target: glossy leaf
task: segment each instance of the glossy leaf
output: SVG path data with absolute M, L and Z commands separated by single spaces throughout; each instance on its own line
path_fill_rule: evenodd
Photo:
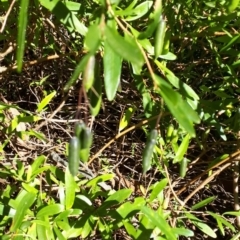
M 165 219 L 161 215 L 157 214 L 157 212 L 145 206 L 141 208 L 141 210 L 144 215 L 157 227 L 165 234 L 167 239 L 170 240 L 177 240 L 174 233 L 171 231 L 171 227 L 170 226 Z
M 203 200 L 196 204 L 191 207 L 191 210 L 196 210 L 210 203 L 216 199 L 216 197 L 210 197 L 208 198 Z
M 173 161 L 173 163 L 176 163 L 182 161 L 183 158 L 186 153 L 187 150 L 189 145 L 190 136 L 187 134 L 184 138 L 176 153 L 175 157 Z
M 80 73 L 84 71 L 85 67 L 87 64 L 89 57 L 90 59 L 91 54 L 88 54 L 84 56 L 79 63 L 75 69 L 71 77 L 67 83 L 65 84 L 64 89 L 65 92 L 68 92 L 70 88 L 74 85 L 80 76 Z
M 99 65 L 100 64 L 96 63 L 95 70 L 95 79 L 93 83 L 93 85 L 90 89 L 87 94 L 89 99 L 90 109 L 92 116 L 97 116 L 101 108 L 102 98 L 102 80 L 100 76 Z
M 97 212 L 102 212 L 109 208 L 111 206 L 121 203 L 131 195 L 132 191 L 131 189 L 123 189 L 119 190 L 108 197 L 96 211 Z
M 95 75 L 95 56 L 93 55 L 91 56 L 90 56 L 85 67 L 83 74 L 83 85 L 86 91 L 87 93 L 88 91 L 92 86 L 94 81 Z
M 122 58 L 114 51 L 113 50 L 109 44 L 107 40 L 104 45 L 104 54 L 103 58 L 104 66 L 104 84 L 106 92 L 107 97 L 109 101 L 112 101 L 115 97 L 120 81 L 121 73 L 122 62 Z
M 120 121 L 119 128 L 119 132 L 121 131 L 129 125 L 131 118 L 134 113 L 136 109 L 135 107 L 131 107 L 127 109 L 123 115 Z
M 168 182 L 168 180 L 169 179 L 165 178 L 163 179 L 159 182 L 155 184 L 152 191 L 150 195 L 149 201 L 151 202 L 155 200 L 163 189 L 165 188 Z
M 197 114 L 190 106 L 187 102 L 183 100 L 180 94 L 173 90 L 169 84 L 161 78 L 159 76 L 155 75 L 154 80 L 159 87 L 158 91 L 160 93 L 169 109 L 173 116 L 175 116 L 180 125 L 185 128 L 185 129 L 191 136 L 195 136 L 195 131 L 193 127 L 193 123 L 199 123 L 200 121 L 199 117 Z M 187 112 L 188 114 L 185 113 Z
M 67 210 L 71 208 L 74 202 L 75 198 L 76 184 L 74 180 L 74 178 L 70 172 L 68 168 L 67 167 L 65 174 L 65 195 L 66 197 L 65 202 L 65 206 Z
M 51 204 L 53 205 L 49 205 L 40 209 L 37 214 L 36 216 L 38 217 L 45 216 L 50 216 L 60 213 L 64 210 L 64 206 L 60 204 Z
M 163 50 L 165 35 L 166 26 L 166 22 L 161 16 L 159 24 L 157 27 L 155 37 L 155 41 L 154 48 L 155 58 L 157 58 L 162 54 Z
M 98 176 L 94 178 L 89 181 L 88 182 L 86 185 L 88 187 L 93 187 L 97 185 L 98 183 L 108 181 L 114 178 L 114 175 L 112 174 L 103 174 L 105 175 Z
M 142 54 L 134 39 L 130 42 L 125 39 L 125 38 L 121 36 L 114 30 L 108 26 L 106 26 L 105 31 L 106 41 L 114 52 L 115 52 L 121 57 L 127 61 L 134 63 L 140 66 L 142 66 L 144 61 Z
M 21 225 L 28 209 L 31 207 L 35 200 L 36 196 L 36 194 L 28 192 L 25 192 L 24 196 L 21 199 L 16 210 L 15 216 L 14 216 L 12 224 L 10 230 L 12 232 L 16 231 Z
M 40 112 L 46 107 L 56 94 L 56 91 L 54 91 L 45 97 L 44 98 L 39 104 L 38 102 L 38 106 L 37 111 Z
M 74 12 L 70 10 L 71 8 L 64 2 L 57 0 L 39 0 L 40 4 L 46 8 L 56 16 L 56 17 L 70 32 L 75 31 L 79 32 L 81 35 L 85 35 L 87 33 L 87 29 L 82 22 L 80 22 L 78 18 L 74 13 Z
M 138 211 L 140 210 L 142 206 L 144 206 L 146 202 L 144 198 L 140 197 L 136 197 L 138 198 L 135 198 L 133 203 L 129 202 L 123 203 L 117 210 L 117 211 L 121 216 L 123 218 L 130 217 L 128 216 L 132 213 L 133 214 L 136 212 L 134 211 Z
M 100 44 L 101 34 L 100 29 L 98 25 L 94 24 L 95 25 L 91 25 L 88 29 L 88 31 L 85 37 L 84 42 L 87 50 L 94 54 L 97 50 Z
M 194 236 L 194 232 L 188 229 L 182 228 L 173 228 L 172 231 L 174 234 L 187 237 L 192 237 Z
M 24 52 L 25 48 L 25 41 L 26 33 L 28 18 L 28 10 L 29 0 L 21 0 L 20 7 L 19 15 L 18 20 L 18 27 L 17 46 L 17 69 L 19 73 L 22 69 Z
M 131 16 L 127 17 L 126 20 L 127 21 L 132 21 L 140 18 L 146 14 L 151 8 L 153 3 L 153 1 L 147 1 L 143 2 L 136 6 L 131 12 Z

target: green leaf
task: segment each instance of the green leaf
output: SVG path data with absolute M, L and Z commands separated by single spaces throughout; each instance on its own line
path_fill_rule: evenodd
M 200 208 L 210 203 L 216 199 L 216 197 L 210 197 L 206 199 L 205 199 L 200 202 L 196 204 L 191 207 L 191 210 L 195 210 Z
M 55 226 L 53 226 L 53 229 L 56 235 L 58 240 L 67 240 L 63 235 L 59 229 Z
M 117 210 L 117 211 L 121 217 L 125 219 L 125 218 L 129 217 L 130 212 L 131 213 L 133 214 L 136 212 L 134 211 L 139 211 L 143 205 L 145 205 L 146 202 L 144 198 L 140 197 L 137 197 L 135 198 L 133 203 L 129 202 L 123 203 Z
M 173 90 L 169 84 L 160 77 L 156 75 L 155 74 L 154 79 L 155 83 L 157 84 L 159 88 L 158 90 L 165 102 L 173 116 L 176 117 L 176 118 L 179 123 L 190 135 L 194 137 L 195 135 L 195 131 L 193 127 L 193 123 L 199 123 L 200 119 L 196 112 L 192 109 L 188 103 L 182 99 L 181 95 Z
M 49 205 L 40 209 L 37 214 L 36 216 L 39 217 L 46 216 L 50 216 L 60 213 L 64 210 L 64 206 L 60 204 L 51 204 L 53 205 Z
M 236 216 L 240 216 L 240 211 L 229 211 L 227 212 L 226 212 L 222 215 L 229 215 Z
M 107 97 L 109 101 L 112 101 L 114 98 L 116 94 L 120 81 L 121 71 L 122 63 L 122 59 L 119 55 L 114 52 L 107 41 L 105 41 L 104 48 L 104 54 L 103 58 L 104 66 L 104 84 L 106 92 Z
M 101 34 L 100 29 L 98 25 L 94 24 L 95 25 L 91 25 L 88 29 L 88 31 L 86 35 L 84 40 L 85 44 L 87 50 L 94 54 L 97 50 L 100 44 Z
M 174 54 L 170 52 L 167 53 L 162 55 L 159 55 L 159 56 L 161 59 L 170 60 L 172 61 L 177 59 L 177 56 Z
M 157 227 L 166 235 L 166 239 L 171 240 L 177 240 L 174 233 L 173 234 L 172 229 L 167 222 L 161 215 L 157 214 L 157 212 L 145 206 L 143 206 L 141 210 L 144 215 Z
M 190 231 L 192 230 L 181 228 L 172 228 L 172 232 L 177 235 L 188 237 L 192 237 L 194 236 L 194 232 Z
M 76 183 L 73 176 L 72 175 L 69 171 L 69 170 L 68 166 L 65 173 L 65 194 L 66 198 L 65 201 L 65 205 L 67 210 L 71 208 L 72 208 L 75 198 L 76 184 Z
M 140 18 L 146 14 L 151 8 L 153 3 L 153 1 L 146 1 L 142 3 L 141 3 L 134 8 L 131 12 L 131 16 L 126 18 L 125 20 L 128 21 L 132 21 Z
M 155 198 L 156 200 L 160 192 L 164 189 L 168 182 L 168 180 L 169 179 L 165 178 L 163 179 L 159 182 L 154 185 L 153 188 L 153 189 L 150 195 L 149 200 L 151 202 L 155 200 Z
M 25 192 L 24 196 L 21 199 L 16 210 L 16 213 L 13 219 L 13 221 L 10 230 L 12 232 L 16 231 L 21 225 L 28 209 L 29 209 L 34 202 L 36 197 L 36 194 L 28 192 Z
M 134 226 L 133 226 L 131 222 L 128 221 L 130 220 L 126 220 L 124 221 L 123 222 L 124 226 L 128 234 L 131 238 L 132 239 L 138 239 L 137 237 L 137 233 L 138 233 Z
M 122 202 L 131 195 L 132 191 L 131 189 L 122 189 L 120 190 L 119 190 L 108 197 L 96 211 L 98 213 L 103 212 L 108 208 L 111 206 L 118 204 Z
M 38 104 L 37 112 L 40 112 L 44 109 L 45 105 L 46 107 L 55 95 L 56 95 L 56 91 L 54 91 L 48 95 L 39 103 Z
M 106 26 L 105 31 L 106 41 L 115 53 L 116 53 L 120 56 L 127 61 L 129 61 L 138 65 L 141 66 L 143 65 L 144 61 L 142 54 L 133 37 L 131 42 L 127 41 L 124 37 L 120 36 L 116 31 L 108 26 Z
M 176 163 L 182 161 L 183 158 L 188 148 L 189 144 L 190 137 L 188 133 L 184 138 L 176 153 L 176 155 L 173 161 L 173 163 Z
M 240 35 L 240 34 L 239 34 L 235 36 L 228 42 L 230 43 L 227 43 L 224 47 L 220 49 L 219 53 L 220 53 L 228 49 L 239 39 Z
M 207 211 L 207 213 L 211 215 L 212 217 L 216 219 L 217 223 L 219 228 L 222 233 L 223 236 L 225 233 L 224 229 L 222 225 L 224 224 L 226 227 L 230 229 L 234 232 L 235 232 L 235 229 L 233 225 L 224 218 L 221 216 L 217 214 Z
M 120 121 L 119 128 L 119 132 L 121 131 L 129 125 L 131 118 L 134 113 L 136 109 L 136 107 L 131 107 L 127 109 L 123 115 L 123 116 Z
M 190 86 L 183 82 L 177 77 L 173 74 L 168 74 L 167 72 L 166 76 L 169 81 L 172 85 L 178 89 L 180 89 L 181 92 L 186 96 L 190 98 L 192 98 L 196 100 L 199 100 L 199 97 L 195 92 Z
M 48 240 L 49 238 L 48 234 L 47 233 L 48 229 L 50 228 L 49 221 L 45 220 L 47 219 L 43 217 L 39 217 L 39 220 L 36 221 L 37 225 L 37 233 L 38 239 L 46 239 Z
M 57 0 L 39 0 L 40 4 L 46 8 L 55 15 L 58 20 L 71 32 L 74 30 L 78 32 L 82 35 L 84 35 L 87 33 L 87 29 L 82 22 L 80 22 L 78 18 L 74 13 L 74 12 L 70 10 L 71 8 L 70 6 L 61 1 Z
M 74 85 L 79 77 L 81 72 L 83 72 L 87 63 L 89 58 L 90 58 L 91 54 L 90 53 L 86 55 L 85 55 L 81 60 L 75 69 L 74 72 L 69 80 L 65 85 L 64 88 L 64 92 L 68 92 L 70 88 Z
M 186 217 L 196 226 L 203 232 L 209 236 L 213 238 L 216 238 L 217 236 L 215 232 L 206 224 L 204 223 L 199 219 L 190 213 L 189 212 L 185 212 Z
M 215 232 L 206 224 L 200 221 L 192 221 L 193 224 L 197 227 L 204 233 L 209 236 L 213 238 L 217 238 L 217 236 Z
M 17 46 L 17 69 L 19 73 L 22 69 L 24 52 L 25 48 L 25 39 L 27 26 L 28 16 L 28 10 L 29 0 L 21 0 L 20 7 L 19 15 L 18 20 L 18 29 L 17 44 L 18 48 Z
M 101 108 L 102 98 L 102 81 L 100 76 L 99 65 L 100 64 L 96 63 L 95 70 L 95 78 L 93 84 L 93 85 L 90 89 L 87 94 L 89 99 L 90 109 L 92 116 L 97 116 Z
M 103 174 L 105 175 L 101 175 L 94 178 L 89 181 L 86 185 L 88 187 L 95 187 L 98 183 L 106 181 L 108 181 L 114 178 L 114 174 Z

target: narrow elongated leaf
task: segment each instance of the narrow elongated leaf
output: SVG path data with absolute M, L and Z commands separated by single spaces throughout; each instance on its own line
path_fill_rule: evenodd
M 95 68 L 95 77 L 93 85 L 90 90 L 89 90 L 87 94 L 89 99 L 90 109 L 91 113 L 93 116 L 97 116 L 101 108 L 102 98 L 102 80 L 100 76 L 99 65 L 97 61 Z
M 174 233 L 171 230 L 171 228 L 167 222 L 161 215 L 157 214 L 157 212 L 145 206 L 141 208 L 141 210 L 146 217 L 157 227 L 166 235 L 166 239 L 171 240 L 177 240 Z
M 183 228 L 172 228 L 172 232 L 177 235 L 179 235 L 187 237 L 193 237 L 194 235 L 194 234 L 191 230 Z
M 92 52 L 94 54 L 95 52 L 98 48 L 100 44 L 101 34 L 100 29 L 98 25 L 94 24 L 95 25 L 90 26 L 84 40 L 85 44 L 86 47 L 88 51 Z
M 20 7 L 18 22 L 18 29 L 17 46 L 18 46 L 17 51 L 17 69 L 19 73 L 22 69 L 24 52 L 25 48 L 25 40 L 26 32 L 28 17 L 28 10 L 29 0 L 21 0 Z
M 142 3 L 141 3 L 133 9 L 131 15 L 133 15 L 128 17 L 127 16 L 126 21 L 132 21 L 140 18 L 146 14 L 150 9 L 152 7 L 153 1 L 146 1 Z
M 150 195 L 149 201 L 151 202 L 155 200 L 158 196 L 160 192 L 164 189 L 168 182 L 167 178 L 166 178 L 162 180 L 155 185 Z
M 193 127 L 193 123 L 199 123 L 200 119 L 196 112 L 194 111 L 186 101 L 184 101 L 180 94 L 174 91 L 168 83 L 161 78 L 159 76 L 155 75 L 154 79 L 155 83 L 159 86 L 158 92 L 160 93 L 169 109 L 172 114 L 177 120 L 181 126 L 185 128 L 185 129 L 190 135 L 194 137 L 195 135 L 195 131 Z
M 70 10 L 71 8 L 69 5 L 64 2 L 57 0 L 39 0 L 41 5 L 48 9 L 48 10 L 52 12 L 56 17 L 70 32 L 75 31 L 79 32 L 81 35 L 85 35 L 87 33 L 87 29 L 85 25 L 81 22 L 80 21 L 76 15 Z
M 40 210 L 37 214 L 37 217 L 46 216 L 50 216 L 60 213 L 64 210 L 64 206 L 60 204 L 51 204 L 53 205 L 49 205 L 45 207 L 44 207 L 41 209 Z
M 131 107 L 127 109 L 122 118 L 120 121 L 119 128 L 119 132 L 121 131 L 129 125 L 131 118 L 134 113 L 136 109 L 136 107 Z
M 38 105 L 37 113 L 38 112 L 39 112 L 43 110 L 45 106 L 47 106 L 52 99 L 56 94 L 56 91 L 54 91 L 45 97 L 44 98 Z
M 71 77 L 67 83 L 65 84 L 64 89 L 65 92 L 68 92 L 70 88 L 74 85 L 79 77 L 81 72 L 83 72 L 87 63 L 89 58 L 90 58 L 91 54 L 88 54 L 84 56 L 78 64 L 73 73 Z
M 191 207 L 191 210 L 195 210 L 200 208 L 210 203 L 216 199 L 216 197 L 210 197 L 206 199 L 205 199 L 202 201 L 196 204 Z
M 140 210 L 142 206 L 144 206 L 146 203 L 145 199 L 141 197 L 137 197 L 135 198 L 133 203 L 129 202 L 128 202 L 121 204 L 121 205 L 117 210 L 118 213 L 120 214 L 122 218 L 126 218 L 130 213 L 134 214 L 135 211 L 139 211 Z
M 184 95 L 194 99 L 197 100 L 199 100 L 199 97 L 195 92 L 190 86 L 183 82 L 177 77 L 173 74 L 166 74 L 166 76 L 170 83 L 175 87 L 179 89 L 180 89 L 180 90 Z
M 21 199 L 16 210 L 16 213 L 13 219 L 12 225 L 10 229 L 11 232 L 13 232 L 17 230 L 20 226 L 21 225 L 24 218 L 26 214 L 26 212 L 31 206 L 34 202 L 35 200 L 36 194 L 28 192 L 26 192 L 24 196 Z
M 141 67 L 144 61 L 142 54 L 134 39 L 130 42 L 125 39 L 125 38 L 121 36 L 113 29 L 108 26 L 106 26 L 105 31 L 106 40 L 111 48 L 115 52 L 124 59 L 131 62 L 140 65 Z
M 116 94 L 120 81 L 122 62 L 122 58 L 114 51 L 113 51 L 108 42 L 107 40 L 104 45 L 104 54 L 103 58 L 104 64 L 104 83 L 107 97 L 109 101 L 113 100 Z
M 197 227 L 204 233 L 209 236 L 213 238 L 217 238 L 217 236 L 215 232 L 214 232 L 212 228 L 211 228 L 206 224 L 200 221 L 193 221 L 193 224 Z
M 76 183 L 73 176 L 72 175 L 69 171 L 69 170 L 67 167 L 65 174 L 65 194 L 66 198 L 65 201 L 65 205 L 66 209 L 70 209 L 71 208 L 73 204 L 75 199 Z
M 183 157 L 185 154 L 188 148 L 190 138 L 191 137 L 187 134 L 184 138 L 176 153 L 176 155 L 173 161 L 173 163 L 175 163 L 180 162 L 183 158 Z

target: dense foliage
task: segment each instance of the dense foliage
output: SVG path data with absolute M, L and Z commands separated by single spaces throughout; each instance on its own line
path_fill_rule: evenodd
M 1 84 L 0 101 L 1 152 L 0 233 L 1 239 L 151 239 L 162 240 L 215 238 L 220 239 L 239 239 L 240 221 L 238 186 L 240 152 L 239 59 L 240 40 L 239 27 L 239 0 L 226 1 L 130 0 L 96 0 L 92 1 L 64 0 L 0 0 L 0 76 Z

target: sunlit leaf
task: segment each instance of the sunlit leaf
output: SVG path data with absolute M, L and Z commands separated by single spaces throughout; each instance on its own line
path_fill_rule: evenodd
M 116 94 L 120 81 L 121 72 L 122 64 L 122 59 L 110 46 L 107 40 L 104 45 L 104 54 L 103 58 L 104 66 L 104 84 L 108 100 L 111 101 L 113 100 Z
M 108 26 L 106 26 L 105 31 L 106 40 L 112 50 L 125 60 L 128 61 L 132 62 L 141 66 L 142 66 L 143 62 L 144 62 L 142 54 L 134 39 L 130 42 L 126 40 L 125 39 L 125 38 L 119 35 L 115 30 Z
M 56 91 L 54 91 L 45 97 L 44 98 L 39 104 L 38 102 L 38 106 L 37 111 L 40 112 L 46 107 L 53 98 L 56 94 Z
M 10 230 L 12 232 L 16 231 L 20 226 L 21 225 L 23 220 L 26 215 L 27 210 L 31 207 L 35 200 L 36 196 L 36 194 L 28 192 L 25 192 L 23 197 L 21 199 L 16 210 L 15 216 L 14 216 L 12 224 Z
M 135 107 L 131 107 L 127 109 L 123 115 L 123 116 L 120 121 L 119 128 L 119 132 L 121 131 L 129 125 L 131 118 L 134 113 L 136 109 Z
M 173 90 L 169 84 L 161 78 L 159 76 L 155 75 L 154 80 L 159 87 L 158 91 L 160 93 L 169 109 L 172 114 L 177 120 L 181 126 L 185 128 L 185 129 L 190 135 L 194 137 L 195 135 L 195 131 L 193 127 L 193 123 L 199 123 L 200 121 L 199 117 L 197 114 L 190 106 L 186 101 L 184 101 L 180 94 Z
M 27 26 L 28 18 L 28 10 L 29 0 L 21 0 L 20 7 L 18 22 L 18 27 L 17 46 L 17 69 L 19 73 L 22 69 L 24 52 L 25 48 L 25 39 Z

